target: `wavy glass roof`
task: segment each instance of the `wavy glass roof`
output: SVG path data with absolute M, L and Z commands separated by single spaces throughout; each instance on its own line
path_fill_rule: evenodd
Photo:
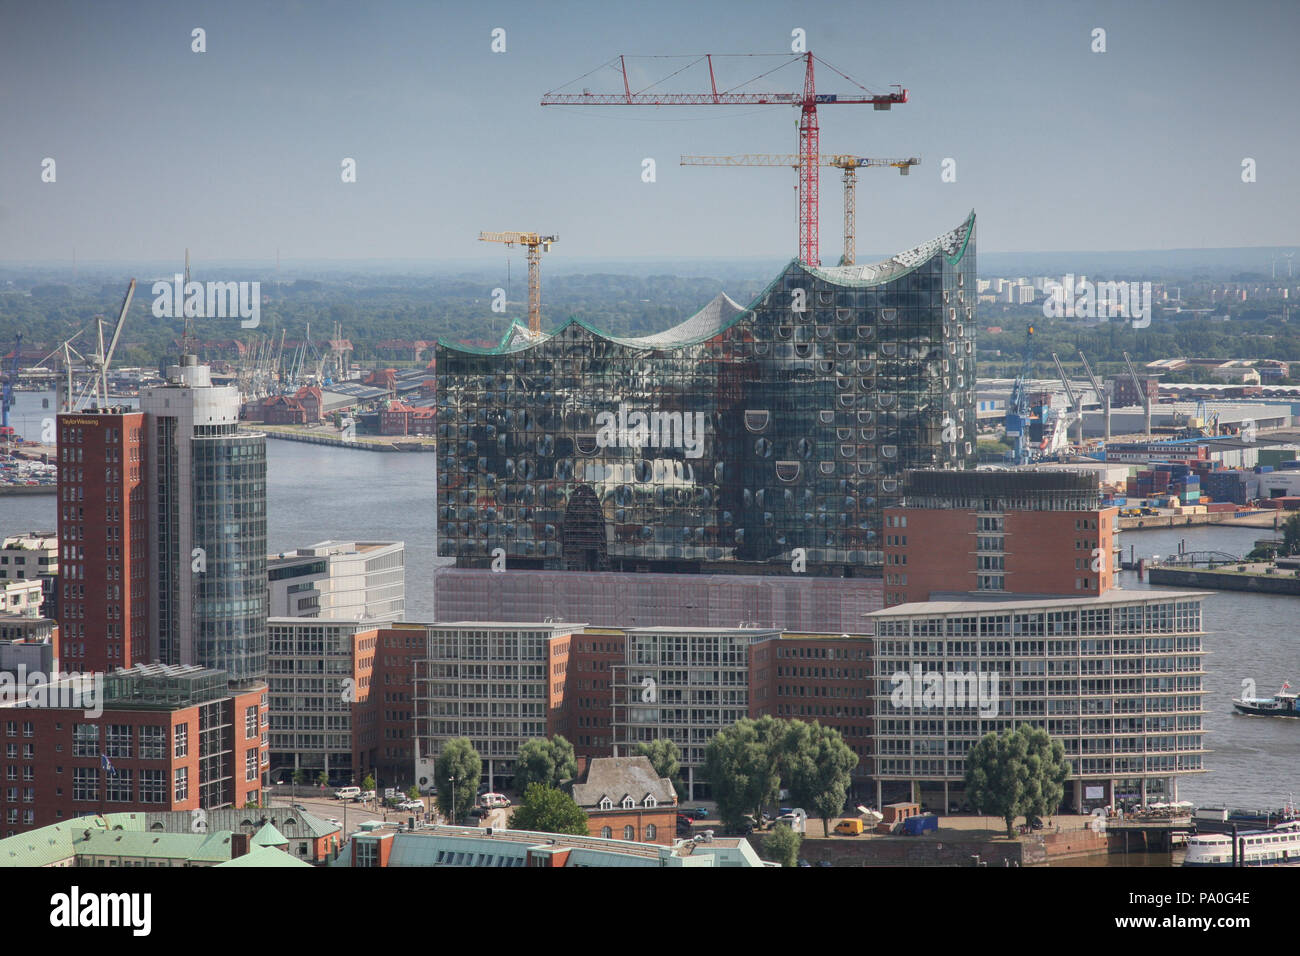
M 772 283 L 759 294 L 748 308 L 742 307 L 722 291 L 699 311 L 677 325 L 661 332 L 639 337 L 613 336 L 575 317 L 571 317 L 554 333 L 532 337 L 524 324 L 515 321 L 495 348 L 484 349 L 438 340 L 438 346 L 473 354 L 504 354 L 517 352 L 542 343 L 575 324 L 601 339 L 634 348 L 657 350 L 676 348 L 704 341 L 729 328 L 763 301 L 771 289 L 793 264 L 828 282 L 846 287 L 861 288 L 882 284 L 906 275 L 941 251 L 954 266 L 961 260 L 974 229 L 975 215 L 973 209 L 964 222 L 949 232 L 874 264 L 811 268 L 792 261 Z

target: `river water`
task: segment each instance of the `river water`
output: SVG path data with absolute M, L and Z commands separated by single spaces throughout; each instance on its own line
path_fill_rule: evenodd
M 1179 797 L 1203 805 L 1279 807 L 1300 790 L 1300 720 L 1243 717 L 1232 712 L 1231 699 L 1241 694 L 1243 680 L 1253 679 L 1261 696 L 1275 692 L 1286 679 L 1300 687 L 1300 597 L 1216 592 L 1205 601 L 1205 662 L 1207 773 L 1181 779 Z M 435 454 L 360 452 L 268 438 L 268 546 L 273 553 L 326 540 L 404 540 L 406 547 L 406 620 L 433 620 L 432 572 L 447 561 L 436 556 L 435 523 Z M 1190 528 L 1125 531 L 1120 535 L 1126 560 L 1132 545 L 1136 556 L 1171 555 L 1180 550 L 1218 550 L 1244 556 L 1258 538 L 1271 537 L 1271 530 L 1198 525 Z M 0 498 L 0 533 L 56 528 L 55 495 Z M 40 428 L 42 394 L 19 392 L 12 420 L 21 434 L 36 437 Z M 1124 572 L 1119 579 L 1124 588 L 1146 588 L 1133 572 Z

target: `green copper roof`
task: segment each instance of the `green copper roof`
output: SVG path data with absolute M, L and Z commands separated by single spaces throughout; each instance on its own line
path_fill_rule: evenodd
M 310 864 L 283 851 L 266 846 L 259 846 L 252 849 L 247 854 L 219 864 L 217 868 L 232 867 L 306 868 L 312 868 Z
M 79 817 L 0 840 L 0 867 L 40 867 L 51 866 L 70 859 L 75 855 L 74 844 L 81 840 L 86 832 L 98 833 L 107 830 L 144 831 L 144 816 L 128 813 Z
M 290 842 L 274 825 L 268 822 L 252 837 L 252 844 L 260 846 L 271 847 L 286 846 Z

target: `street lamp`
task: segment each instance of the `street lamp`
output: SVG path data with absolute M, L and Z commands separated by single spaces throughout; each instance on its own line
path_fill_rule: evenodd
M 452 800 L 450 812 L 452 826 L 457 824 L 455 792 L 455 785 L 456 779 L 454 775 L 449 777 L 452 789 Z

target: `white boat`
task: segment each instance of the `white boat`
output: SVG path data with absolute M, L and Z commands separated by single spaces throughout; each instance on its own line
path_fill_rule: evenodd
M 1241 832 L 1237 834 L 1238 852 L 1237 866 L 1300 866 L 1300 821 L 1289 821 L 1270 830 Z M 1183 866 L 1234 866 L 1233 838 L 1230 834 L 1208 833 L 1189 838 Z

